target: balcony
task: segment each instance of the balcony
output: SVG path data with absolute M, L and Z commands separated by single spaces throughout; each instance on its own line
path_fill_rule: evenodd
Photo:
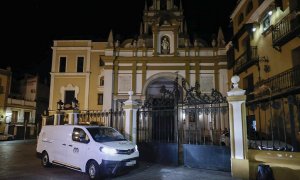
M 249 68 L 257 63 L 259 58 L 257 54 L 257 48 L 256 46 L 252 46 L 246 50 L 234 63 L 233 69 L 233 73 L 237 75 L 238 75 Z
M 14 105 L 25 106 L 32 107 L 36 107 L 36 102 L 34 101 L 23 100 L 19 99 L 9 98 L 7 100 L 7 104 L 10 105 Z
M 272 40 L 273 46 L 276 50 L 280 51 L 282 46 L 294 38 L 300 35 L 300 18 L 299 11 L 297 14 L 295 11 L 289 14 L 276 24 L 273 26 L 272 31 Z
M 271 92 L 274 99 L 276 96 L 280 96 L 279 97 L 284 95 L 298 93 L 300 90 L 300 65 L 299 65 L 272 77 L 268 79 L 260 81 L 260 82 L 255 85 L 255 89 L 257 90 L 261 87 L 267 87 L 269 91 L 265 92 L 258 93 L 257 92 L 256 97 L 262 97 L 267 95 L 269 96 Z

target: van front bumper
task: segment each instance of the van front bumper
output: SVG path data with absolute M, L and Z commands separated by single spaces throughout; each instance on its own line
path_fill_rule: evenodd
M 125 172 L 132 169 L 137 167 L 138 165 L 138 158 L 130 158 L 132 159 L 128 159 L 120 161 L 116 161 L 102 160 L 102 162 L 100 165 L 100 172 L 104 174 L 105 175 L 112 175 L 114 176 L 120 173 Z

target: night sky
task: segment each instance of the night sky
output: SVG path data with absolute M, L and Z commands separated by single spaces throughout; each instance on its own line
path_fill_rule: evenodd
M 145 0 L 59 0 L 32 0 L 20 1 L 12 0 L 7 2 L 1 1 L 0 9 L 1 17 L 1 38 L 3 50 L 1 52 L 2 56 L 0 62 L 0 67 L 4 69 L 7 65 L 12 67 L 13 72 L 23 72 L 38 73 L 44 76 L 49 75 L 51 62 L 51 48 L 53 40 L 66 39 L 88 39 L 96 41 L 106 41 L 110 30 L 111 29 L 122 38 L 131 38 L 139 33 L 139 28 L 144 7 Z M 182 0 L 184 10 L 184 14 L 188 24 L 190 35 L 201 37 L 202 39 L 209 40 L 212 34 L 217 32 L 220 25 L 224 32 L 226 41 L 230 40 L 231 36 L 231 31 L 229 23 L 229 17 L 236 5 L 236 0 Z M 151 4 L 150 0 L 147 4 Z

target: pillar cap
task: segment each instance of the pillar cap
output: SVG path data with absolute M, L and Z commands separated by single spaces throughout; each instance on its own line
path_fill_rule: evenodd
M 130 105 L 128 106 L 132 105 L 134 106 L 138 105 L 138 102 L 137 102 L 133 100 L 132 99 L 132 95 L 135 93 L 131 90 L 128 92 L 129 98 L 128 100 L 124 102 L 125 106 L 126 106 Z
M 239 80 L 240 82 L 240 77 L 236 75 L 234 75 L 231 79 L 232 84 L 233 82 L 233 88 L 228 92 L 227 93 L 228 96 L 238 96 L 245 95 L 245 90 L 239 88 L 238 85 Z

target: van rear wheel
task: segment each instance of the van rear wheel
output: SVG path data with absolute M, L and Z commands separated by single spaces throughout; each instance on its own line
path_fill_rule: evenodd
M 99 166 L 97 162 L 93 160 L 89 162 L 87 166 L 87 172 L 89 176 L 90 179 L 99 179 L 100 177 Z
M 41 163 L 43 167 L 50 167 L 51 165 L 50 160 L 49 162 L 49 157 L 47 152 L 43 152 L 42 154 Z

